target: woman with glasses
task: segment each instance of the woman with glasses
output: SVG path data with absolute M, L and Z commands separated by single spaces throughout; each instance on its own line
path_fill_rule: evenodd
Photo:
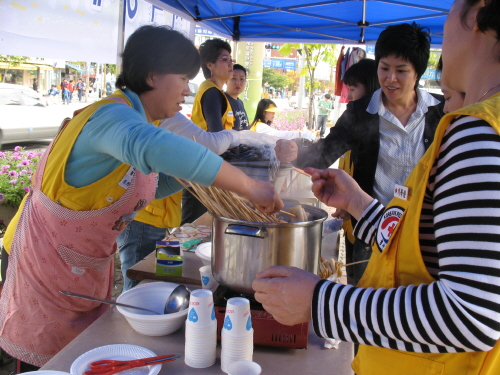
M 191 120 L 198 126 L 206 131 L 217 132 L 227 129 L 232 129 L 234 125 L 234 116 L 232 108 L 222 89 L 224 85 L 232 77 L 233 71 L 233 61 L 231 55 L 231 48 L 228 42 L 217 38 L 213 38 L 206 41 L 200 45 L 199 50 L 201 61 L 201 67 L 206 80 L 202 82 L 195 97 L 193 107 Z M 206 208 L 186 190 L 184 190 L 182 201 L 182 224 L 187 223 L 191 223 L 197 219 L 206 212 Z
M 231 55 L 231 48 L 228 42 L 221 39 L 210 39 L 201 44 L 199 49 L 203 74 L 206 80 L 202 82 L 195 98 L 192 113 L 192 121 L 197 125 L 207 131 L 215 132 L 233 128 L 234 121 L 234 117 L 231 106 L 222 89 L 224 85 L 232 77 L 233 71 L 233 61 Z

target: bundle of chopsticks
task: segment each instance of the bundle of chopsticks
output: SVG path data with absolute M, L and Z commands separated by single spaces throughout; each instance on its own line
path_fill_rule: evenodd
M 341 262 L 337 262 L 333 259 L 327 260 L 322 259 L 324 258 L 320 258 L 320 263 L 319 272 L 318 276 L 322 278 L 323 279 L 327 279 L 332 276 L 336 275 L 335 277 L 336 279 L 341 277 L 342 275 L 342 271 L 341 269 L 344 264 Z
M 177 179 L 181 184 L 207 208 L 209 212 L 217 216 L 238 220 L 254 222 L 277 223 L 282 221 L 275 216 L 264 213 L 260 211 L 252 205 L 246 200 L 235 193 L 210 186 L 206 187 L 198 184 Z

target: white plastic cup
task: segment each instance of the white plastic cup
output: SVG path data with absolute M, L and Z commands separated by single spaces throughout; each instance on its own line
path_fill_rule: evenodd
M 230 363 L 227 367 L 227 371 L 228 375 L 260 375 L 262 371 L 261 366 L 257 363 L 252 361 L 244 360 L 237 360 L 239 361 L 234 361 Z
M 241 297 L 234 297 L 227 300 L 226 310 L 223 327 L 223 332 L 230 336 L 247 336 L 253 332 L 249 300 Z
M 204 265 L 206 266 L 202 266 L 199 270 L 202 284 L 202 288 L 205 289 L 211 290 L 213 292 L 216 290 L 219 285 L 219 284 L 215 279 L 213 276 L 212 269 L 210 265 Z
M 187 318 L 187 324 L 189 324 L 199 328 L 211 326 L 216 324 L 216 318 L 214 305 L 212 292 L 207 289 L 196 289 L 191 292 L 189 303 L 189 308 Z

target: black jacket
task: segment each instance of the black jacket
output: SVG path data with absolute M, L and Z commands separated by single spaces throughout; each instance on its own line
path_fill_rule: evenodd
M 373 188 L 378 157 L 380 139 L 379 132 L 379 114 L 370 114 L 366 110 L 373 95 L 368 95 L 358 100 L 348 103 L 347 108 L 330 132 L 326 138 L 322 139 L 308 147 L 299 147 L 299 157 L 292 163 L 299 168 L 312 167 L 322 169 L 327 168 L 346 152 L 351 150 L 351 159 L 354 165 L 354 178 L 366 193 L 373 195 Z M 441 103 L 429 107 L 425 117 L 425 125 L 423 139 L 426 151 L 433 140 L 435 131 L 440 120 L 443 115 L 444 99 L 442 95 L 433 95 Z

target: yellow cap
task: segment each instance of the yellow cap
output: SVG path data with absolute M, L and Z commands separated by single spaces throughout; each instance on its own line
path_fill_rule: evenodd
M 267 109 L 264 110 L 267 112 L 278 112 L 281 110 L 275 106 L 275 105 L 271 103 Z

